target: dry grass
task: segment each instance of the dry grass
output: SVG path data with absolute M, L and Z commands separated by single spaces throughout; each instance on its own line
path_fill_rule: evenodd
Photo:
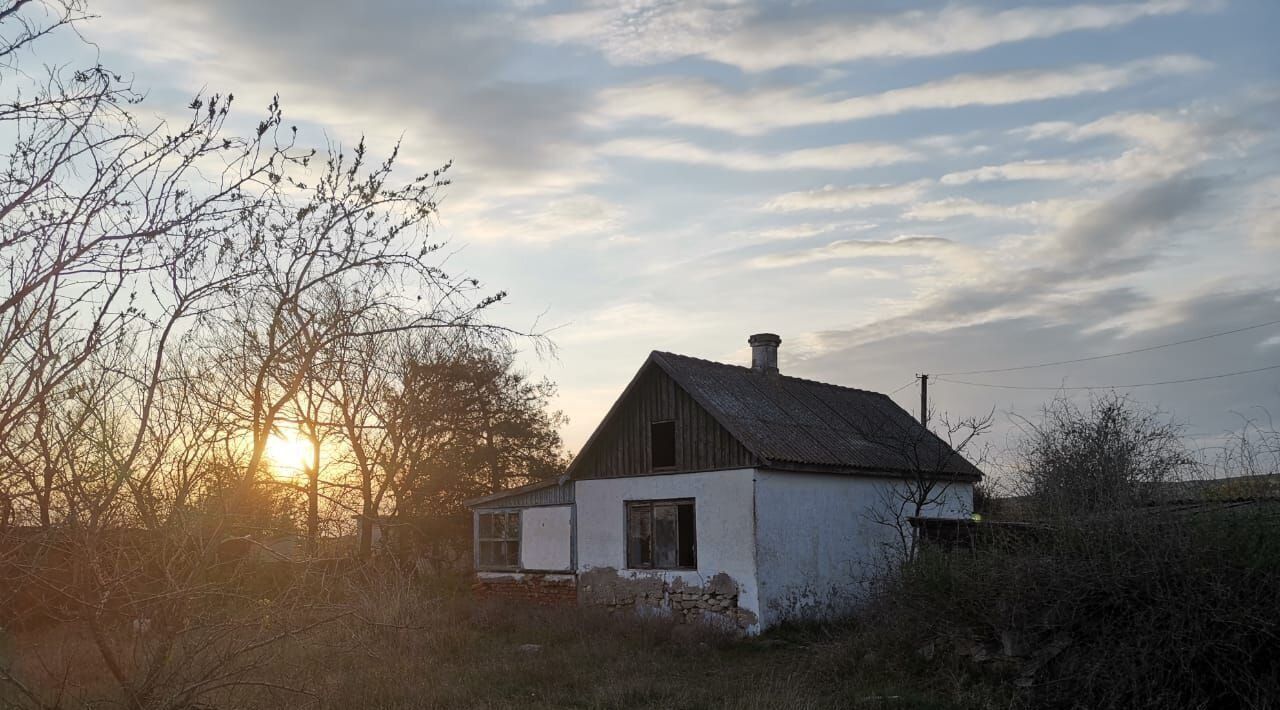
M 711 630 L 673 624 L 665 620 L 616 617 L 579 609 L 532 610 L 505 606 L 442 607 L 415 617 L 418 627 L 373 626 L 357 620 L 340 625 L 301 645 L 287 658 L 288 671 L 319 696 L 312 706 L 325 708 L 526 707 L 629 708 L 718 708 L 950 707 L 930 694 L 905 689 L 919 686 L 918 679 L 905 679 L 899 684 L 854 662 L 847 639 L 792 632 L 791 638 L 731 639 Z M 257 707 L 269 707 L 285 698 L 264 699 Z M 339 662 L 332 649 L 343 649 Z
M 351 615 L 276 646 L 266 665 L 249 680 L 266 684 L 228 689 L 206 699 L 218 707 L 257 709 L 285 707 L 317 708 L 561 708 L 965 708 L 995 706 L 979 689 L 965 687 L 962 675 L 931 674 L 878 662 L 858 631 L 852 626 L 795 628 L 756 639 L 735 639 L 705 628 L 575 608 L 545 609 L 474 603 L 465 595 L 382 580 L 351 589 L 344 602 Z M 7 638 L 7 654 L 17 675 L 45 689 L 59 685 L 58 668 L 78 653 L 63 706 L 114 706 L 111 688 L 95 670 L 91 649 L 65 627 Z

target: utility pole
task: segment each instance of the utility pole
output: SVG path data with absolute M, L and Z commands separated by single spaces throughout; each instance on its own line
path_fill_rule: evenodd
M 928 374 L 919 374 L 918 377 L 921 385 L 920 390 L 920 411 L 919 415 L 920 421 L 923 426 L 927 426 L 928 414 Z

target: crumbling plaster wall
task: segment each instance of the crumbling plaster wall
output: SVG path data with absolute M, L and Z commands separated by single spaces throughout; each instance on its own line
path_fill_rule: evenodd
M 577 560 L 583 601 L 614 605 L 657 606 L 683 614 L 694 606 L 699 611 L 717 612 L 731 598 L 733 607 L 725 610 L 747 632 L 759 631 L 754 542 L 754 468 L 718 471 L 584 480 L 576 481 Z M 625 502 L 629 501 L 675 499 L 694 498 L 695 512 L 697 570 L 632 570 L 626 568 Z
M 756 559 L 761 625 L 766 628 L 790 619 L 819 618 L 847 611 L 860 600 L 870 584 L 900 547 L 895 528 L 886 524 L 886 501 L 893 501 L 893 487 L 901 485 L 900 479 L 830 474 L 815 474 L 758 470 L 755 477 Z M 940 503 L 925 510 L 924 515 L 955 517 L 969 515 L 972 509 L 972 484 L 951 482 L 947 487 Z

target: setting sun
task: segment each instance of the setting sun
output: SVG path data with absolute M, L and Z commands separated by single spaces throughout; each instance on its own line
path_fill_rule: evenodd
M 312 444 L 294 427 L 280 427 L 269 437 L 266 448 L 266 454 L 278 476 L 299 476 L 311 462 L 314 451 Z

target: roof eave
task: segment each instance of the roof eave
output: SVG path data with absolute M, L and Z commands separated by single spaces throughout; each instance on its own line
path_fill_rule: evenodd
M 531 483 L 516 487 L 495 492 L 487 495 L 465 500 L 463 502 L 464 507 L 470 508 L 507 497 L 549 487 L 563 485 L 569 481 L 568 476 L 565 474 L 557 477 Z
M 788 472 L 852 475 L 866 477 L 892 477 L 897 478 L 918 477 L 953 482 L 979 482 L 983 474 L 952 471 L 922 471 L 908 468 L 835 465 L 780 461 L 772 461 L 759 467 Z

